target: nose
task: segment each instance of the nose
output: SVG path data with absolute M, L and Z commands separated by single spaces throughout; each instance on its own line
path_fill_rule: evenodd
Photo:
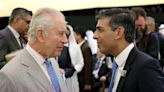
M 94 37 L 92 38 L 97 40 L 98 36 L 98 32 L 96 31 L 95 31 L 93 36 Z
M 63 37 L 62 41 L 65 45 L 68 41 L 66 34 L 64 34 Z

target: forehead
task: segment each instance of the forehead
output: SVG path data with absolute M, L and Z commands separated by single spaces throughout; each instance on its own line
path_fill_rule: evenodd
M 97 21 L 97 26 L 103 27 L 104 26 L 108 26 L 110 21 L 110 18 L 102 18 Z
M 67 29 L 65 21 L 57 21 L 59 22 L 55 22 L 54 25 L 54 29 L 57 29 L 59 31 L 65 31 L 66 33 Z
M 145 20 L 144 17 L 140 16 L 139 16 L 135 23 L 137 24 L 135 25 L 141 25 L 145 24 Z

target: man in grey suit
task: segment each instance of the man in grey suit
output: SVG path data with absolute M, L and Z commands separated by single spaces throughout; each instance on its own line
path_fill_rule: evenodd
M 13 9 L 13 10 L 9 19 L 9 24 L 5 29 L 1 30 L 0 31 L 0 70 L 6 63 L 5 55 L 11 52 L 22 48 L 22 43 L 23 45 L 22 41 L 19 40 L 19 38 L 24 41 L 23 37 L 22 39 L 21 37 L 25 36 L 28 30 L 30 21 L 31 21 L 32 13 L 32 12 L 26 9 L 22 8 L 17 8 Z
M 28 33 L 28 42 L 25 48 L 14 58 L 1 69 L 0 74 L 0 91 L 3 92 L 67 92 L 67 87 L 66 87 L 63 75 L 59 70 L 59 67 L 54 57 L 56 57 L 60 55 L 62 50 L 64 46 L 67 42 L 66 31 L 67 29 L 64 15 L 60 12 L 54 9 L 48 8 L 42 8 L 37 11 L 36 12 L 32 18 L 30 25 L 30 27 Z M 46 65 L 46 64 L 49 60 L 52 65 L 51 70 L 53 70 L 53 74 L 55 71 L 56 77 L 57 78 L 52 78 L 51 73 L 50 75 L 49 70 Z M 54 79 L 58 81 L 58 85 L 59 91 L 56 91 L 56 86 L 54 86 Z

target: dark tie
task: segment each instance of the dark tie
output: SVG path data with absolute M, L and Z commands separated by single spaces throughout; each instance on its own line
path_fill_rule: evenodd
M 23 48 L 23 39 L 20 35 L 19 39 L 21 48 Z
M 116 62 L 113 60 L 112 75 L 112 78 L 111 79 L 109 88 L 109 92 L 112 92 L 113 86 L 114 86 L 115 74 L 118 66 Z
M 46 59 L 45 62 L 44 62 L 47 68 L 48 73 L 52 82 L 53 86 L 55 90 L 55 92 L 60 92 L 60 89 L 57 77 L 55 71 L 52 66 L 52 65 L 50 61 Z

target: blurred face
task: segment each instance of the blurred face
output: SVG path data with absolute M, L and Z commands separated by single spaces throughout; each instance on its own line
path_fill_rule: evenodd
M 148 21 L 146 23 L 148 33 L 149 32 L 154 32 L 155 29 L 153 24 Z
M 144 17 L 140 16 L 139 16 L 137 20 L 135 22 L 137 33 L 141 34 L 142 32 L 143 34 L 143 30 L 145 29 L 145 21 Z
M 46 57 L 56 57 L 60 55 L 62 50 L 64 46 L 65 43 L 66 45 L 67 41 L 66 32 L 67 30 L 64 18 L 62 17 L 60 17 L 60 19 L 59 17 L 57 21 L 54 17 L 55 20 L 53 21 L 55 21 L 54 26 L 48 33 L 48 36 L 45 36 L 44 39 L 44 43 L 45 47 L 43 48 L 45 51 Z
M 18 28 L 20 29 L 18 30 L 20 35 L 25 36 L 23 37 L 27 38 L 27 34 L 29 27 L 29 26 L 32 16 L 28 15 L 26 17 L 22 18 L 20 18 L 20 21 L 18 26 L 20 26 Z
M 79 43 L 80 35 L 75 32 L 74 31 L 74 36 L 77 43 Z
M 111 29 L 108 24 L 109 24 L 110 19 L 108 18 L 101 18 L 103 19 L 99 19 L 96 26 L 96 30 L 94 35 L 94 39 L 96 39 L 98 44 L 98 46 L 100 50 L 100 52 L 101 52 L 107 55 L 112 54 L 115 47 L 114 33 Z

